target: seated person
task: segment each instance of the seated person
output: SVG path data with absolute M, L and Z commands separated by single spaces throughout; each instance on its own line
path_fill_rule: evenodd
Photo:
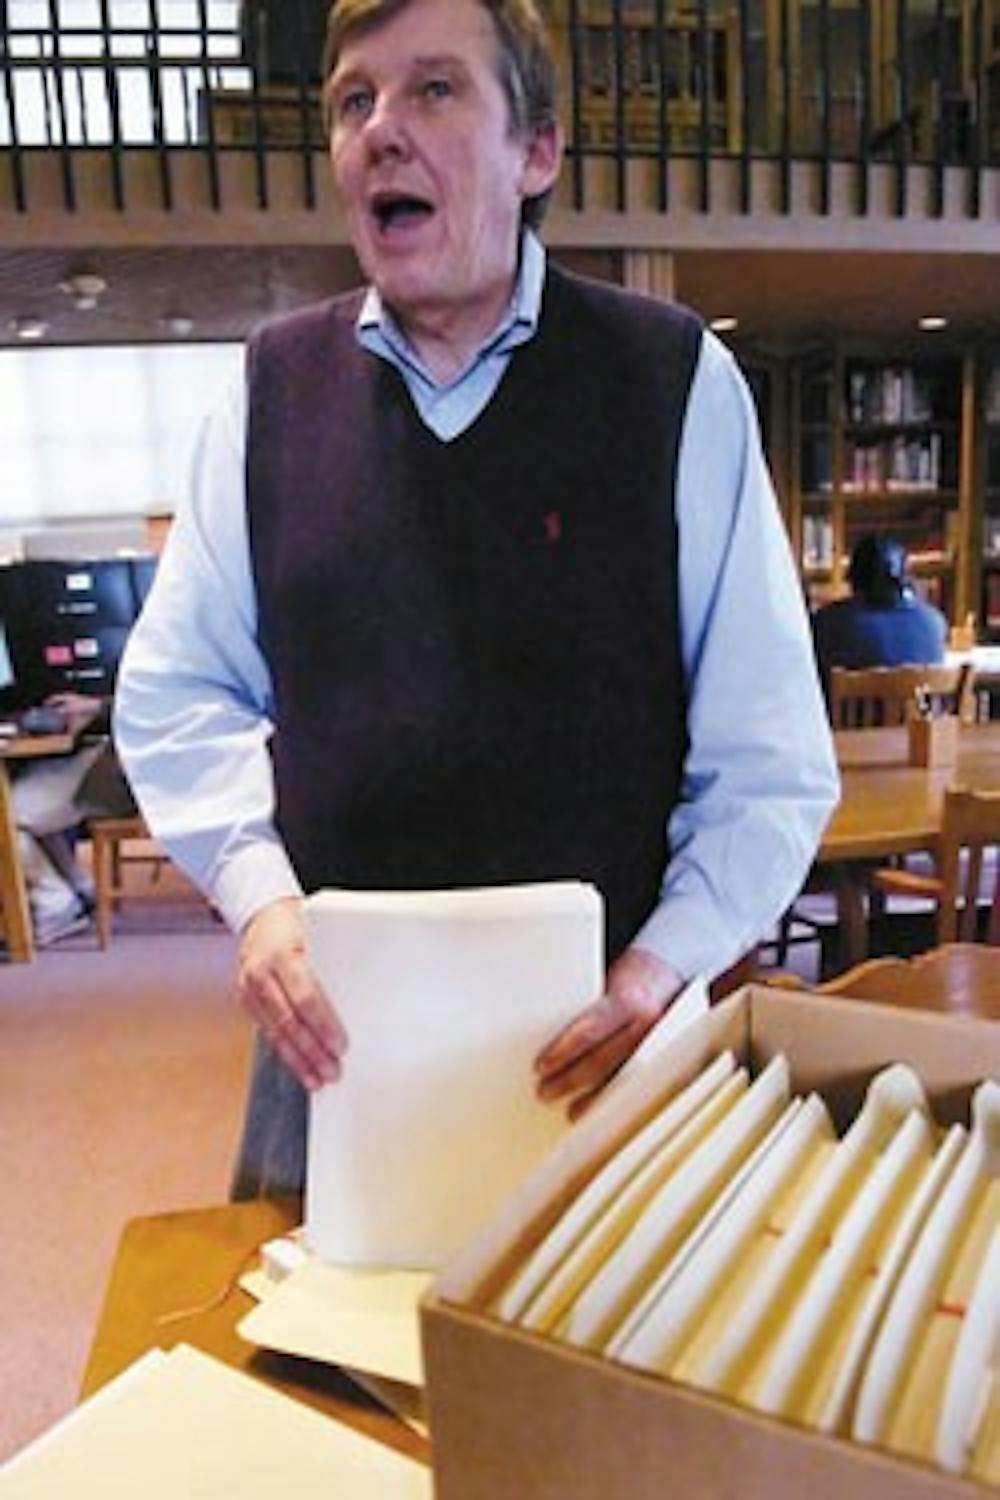
M 12 798 L 19 848 L 36 942 L 42 948 L 87 926 L 93 902 L 93 886 L 78 863 L 70 830 L 91 816 L 130 816 L 137 811 L 110 739 L 108 724 L 110 702 L 72 693 L 55 694 L 45 701 L 73 717 L 98 707 L 84 741 L 74 753 L 12 764 Z
M 829 680 L 832 667 L 858 668 L 936 663 L 944 660 L 948 626 L 943 613 L 919 598 L 907 573 L 907 553 L 901 544 L 886 535 L 865 534 L 853 549 L 848 576 L 852 595 L 817 610 L 812 619 L 816 655 L 825 693 L 829 696 Z

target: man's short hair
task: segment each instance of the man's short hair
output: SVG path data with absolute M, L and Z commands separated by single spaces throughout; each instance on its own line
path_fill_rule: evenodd
M 498 41 L 497 76 L 508 104 L 511 133 L 528 137 L 557 123 L 557 73 L 549 34 L 535 0 L 477 0 L 492 18 Z M 412 0 L 334 0 L 329 12 L 322 68 L 325 113 L 329 129 L 328 84 L 346 39 L 380 27 L 404 10 Z M 550 196 L 548 192 L 525 200 L 522 206 L 522 222 L 535 229 L 541 222 Z

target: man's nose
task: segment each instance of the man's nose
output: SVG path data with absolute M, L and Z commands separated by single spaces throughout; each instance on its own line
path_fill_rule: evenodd
M 364 127 L 366 143 L 373 156 L 379 158 L 387 154 L 405 155 L 409 148 L 405 124 L 398 102 L 383 96 L 375 101 Z

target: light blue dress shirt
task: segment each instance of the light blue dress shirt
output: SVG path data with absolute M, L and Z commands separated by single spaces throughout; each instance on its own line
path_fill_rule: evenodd
M 682 430 L 676 490 L 682 654 L 689 694 L 688 743 L 680 800 L 669 820 L 670 857 L 660 903 L 635 939 L 687 977 L 721 973 L 761 937 L 798 892 L 838 793 L 837 774 L 799 582 L 764 460 L 752 401 L 734 359 L 708 331 L 703 336 Z M 266 904 L 301 891 L 273 822 L 274 793 L 267 741 L 271 731 L 272 687 L 256 636 L 256 609 L 248 542 L 244 476 L 246 396 L 244 382 L 234 384 L 201 429 L 191 459 L 188 484 L 143 615 L 130 638 L 120 674 L 115 721 L 118 747 L 141 807 L 157 836 L 238 931 Z M 422 420 L 445 442 L 467 428 L 489 402 L 518 346 L 535 334 L 545 276 L 545 253 L 530 232 L 525 238 L 518 280 L 507 314 L 465 371 L 444 386 L 434 381 L 371 290 L 357 322 L 360 344 L 398 367 Z

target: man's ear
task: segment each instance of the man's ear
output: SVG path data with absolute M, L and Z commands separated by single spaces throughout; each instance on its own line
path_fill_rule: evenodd
M 562 127 L 557 121 L 535 129 L 528 141 L 521 183 L 524 198 L 535 198 L 547 192 L 557 180 L 561 168 L 564 144 Z

